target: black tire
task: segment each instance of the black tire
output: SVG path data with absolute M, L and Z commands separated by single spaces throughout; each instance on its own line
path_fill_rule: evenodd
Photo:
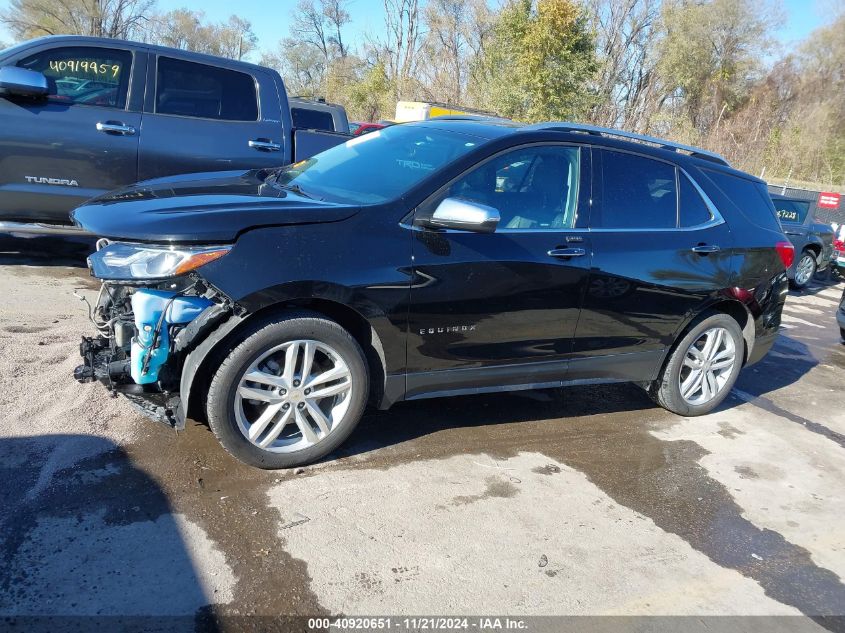
M 658 405 L 676 414 L 688 417 L 703 415 L 712 411 L 725 399 L 734 385 L 744 360 L 745 345 L 741 330 L 736 320 L 725 313 L 712 313 L 701 317 L 689 328 L 684 336 L 674 346 L 657 381 L 652 384 L 649 394 Z M 733 339 L 736 360 L 725 384 L 713 399 L 703 404 L 693 404 L 686 401 L 681 394 L 680 375 L 687 350 L 706 331 L 715 327 L 723 327 Z
M 815 255 L 808 249 L 804 249 L 799 256 L 798 262 L 796 264 L 796 274 L 801 261 L 805 258 L 809 258 L 809 262 L 811 262 L 811 272 L 806 281 L 800 284 L 794 277 L 790 282 L 791 289 L 800 290 L 806 288 L 812 281 L 817 271 L 817 263 Z
M 845 345 L 845 328 L 841 328 L 840 326 L 840 335 L 842 344 Z
M 367 401 L 369 389 L 369 376 L 364 354 L 356 340 L 341 326 L 317 313 L 301 311 L 287 314 L 278 320 L 259 324 L 252 328 L 222 362 L 212 378 L 207 398 L 207 414 L 210 427 L 224 448 L 238 460 L 262 469 L 290 468 L 311 463 L 332 452 L 348 438 L 360 420 Z M 349 407 L 335 430 L 312 446 L 296 452 L 276 453 L 263 449 L 251 443 L 244 435 L 237 423 L 234 407 L 235 397 L 242 374 L 266 351 L 284 342 L 309 339 L 327 344 L 339 354 L 350 370 L 352 384 Z

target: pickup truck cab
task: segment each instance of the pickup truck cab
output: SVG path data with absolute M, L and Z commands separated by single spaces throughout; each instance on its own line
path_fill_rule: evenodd
M 833 253 L 833 230 L 830 225 L 815 222 L 815 206 L 812 201 L 770 193 L 774 205 L 784 233 L 792 243 L 795 249 L 794 261 L 787 271 L 791 286 L 795 289 L 802 289 L 809 284 L 818 270 L 823 270 L 830 264 Z
M 179 50 L 120 40 L 72 36 L 43 37 L 0 52 L 0 229 L 38 233 L 47 228 L 25 223 L 70 224 L 69 211 L 91 198 L 132 183 L 189 172 L 279 167 L 310 156 L 347 139 L 347 134 L 294 128 L 284 81 L 276 71 L 252 64 Z

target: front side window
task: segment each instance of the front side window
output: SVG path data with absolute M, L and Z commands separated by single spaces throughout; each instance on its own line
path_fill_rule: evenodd
M 293 127 L 299 129 L 310 129 L 331 131 L 335 131 L 334 122 L 331 113 L 319 110 L 297 107 L 291 109 Z
M 43 73 L 47 78 L 50 100 L 61 103 L 92 105 L 125 109 L 132 59 L 130 51 L 92 47 L 63 47 L 37 53 L 18 62 L 16 66 Z
M 354 137 L 342 144 L 268 175 L 268 181 L 282 188 L 289 188 L 313 197 L 335 202 L 357 204 L 375 204 L 398 198 L 445 166 L 485 143 L 486 139 L 456 132 L 439 130 L 417 125 L 390 126 L 366 135 Z
M 498 210 L 501 217 L 498 229 L 557 230 L 574 227 L 576 218 L 580 165 L 578 148 L 561 146 L 536 146 L 511 151 L 489 160 L 458 179 L 427 203 L 421 212 L 433 211 L 437 204 L 447 197 L 462 199 L 490 206 Z
M 664 162 L 624 152 L 602 150 L 602 195 L 600 208 L 591 212 L 591 226 L 612 229 L 661 229 L 677 227 L 677 206 L 676 171 L 674 166 Z
M 254 78 L 248 74 L 212 66 L 159 56 L 157 70 L 156 97 L 156 113 L 201 118 L 236 121 L 256 121 L 258 117 L 258 108 L 256 86 Z

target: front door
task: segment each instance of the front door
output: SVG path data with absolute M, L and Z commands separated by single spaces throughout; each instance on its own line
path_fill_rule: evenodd
M 572 145 L 538 144 L 509 150 L 488 160 L 452 182 L 416 209 L 417 219 L 431 213 L 447 197 L 474 201 L 496 208 L 502 217 L 495 233 L 433 230 L 415 227 L 413 238 L 414 278 L 411 291 L 408 352 L 408 398 L 422 392 L 487 390 L 501 386 L 553 384 L 564 379 L 590 265 L 589 234 L 578 225 L 589 202 L 589 151 Z
M 18 66 L 43 73 L 48 78 L 49 96 L 40 100 L 0 98 L 0 216 L 5 219 L 25 220 L 34 219 L 68 223 L 68 212 L 94 195 L 136 182 L 141 113 L 127 109 L 130 77 L 133 69 L 133 53 L 128 49 L 93 47 L 63 46 L 37 52 L 17 61 Z

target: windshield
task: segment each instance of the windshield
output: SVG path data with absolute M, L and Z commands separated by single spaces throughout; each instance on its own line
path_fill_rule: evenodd
M 810 203 L 805 201 L 782 199 L 773 199 L 777 214 L 781 222 L 796 224 L 803 224 L 809 210 Z
M 397 198 L 439 169 L 484 143 L 485 139 L 468 135 L 423 127 L 399 125 L 385 128 L 353 139 L 310 158 L 285 168 L 276 173 L 275 182 L 278 186 L 295 189 L 304 195 L 335 202 L 359 204 L 375 204 Z

